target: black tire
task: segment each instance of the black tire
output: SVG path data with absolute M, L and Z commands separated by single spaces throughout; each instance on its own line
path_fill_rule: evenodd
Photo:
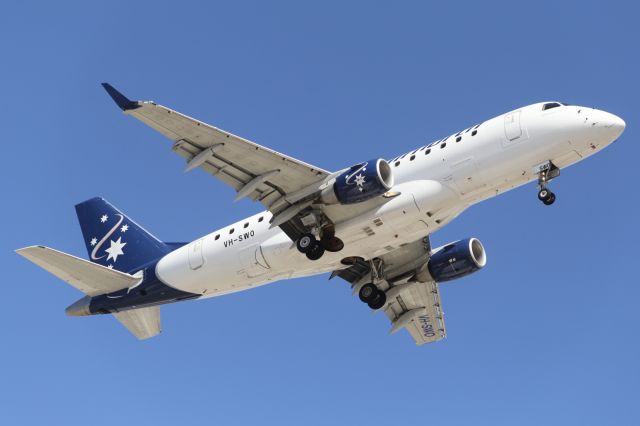
M 367 283 L 362 286 L 359 291 L 358 295 L 361 301 L 365 303 L 369 303 L 375 299 L 379 291 L 375 285 L 371 283 Z
M 541 201 L 545 202 L 546 199 L 548 199 L 549 195 L 552 194 L 548 189 L 544 188 L 538 192 L 538 199 Z
M 373 310 L 377 310 L 383 307 L 386 303 L 386 294 L 378 289 L 376 296 L 372 301 L 368 303 L 368 306 Z
M 343 249 L 344 247 L 344 242 L 340 239 L 334 236 L 329 238 L 324 238 L 320 241 L 321 245 L 325 248 L 325 250 L 332 252 L 337 252 Z
M 547 198 L 543 200 L 543 203 L 546 205 L 551 205 L 555 202 L 556 198 L 555 194 L 550 192 Z
M 311 247 L 305 254 L 308 259 L 314 261 L 320 259 L 323 255 L 325 251 L 325 249 L 320 245 L 318 241 L 314 239 L 314 242 Z
M 297 249 L 302 253 L 306 253 L 310 250 L 312 246 L 317 245 L 317 242 L 314 235 L 310 234 L 304 234 L 297 240 L 296 245 Z

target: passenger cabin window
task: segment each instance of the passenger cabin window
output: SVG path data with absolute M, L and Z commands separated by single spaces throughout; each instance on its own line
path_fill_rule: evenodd
M 542 108 L 543 111 L 550 110 L 548 109 L 556 108 L 561 106 L 561 104 L 557 102 L 553 102 L 549 103 L 545 103 Z
M 440 146 L 441 150 L 442 149 L 446 147 L 446 143 L 442 143 Z
M 415 159 L 415 155 L 411 155 L 410 160 L 411 161 L 413 161 Z
M 262 222 L 263 221 L 263 217 L 259 217 L 258 222 Z
M 229 234 L 233 234 L 234 232 L 234 228 L 232 228 L 229 230 Z
M 462 138 L 462 136 L 458 136 L 456 139 L 456 142 L 460 142 Z
M 244 228 L 246 228 L 250 225 L 249 224 L 248 222 L 244 224 Z
M 471 136 L 475 136 L 477 134 L 477 130 L 473 130 L 471 134 Z
M 215 240 L 218 240 L 220 238 L 220 234 L 218 234 L 215 236 Z
M 431 150 L 430 148 L 425 151 L 425 155 L 426 155 L 430 154 Z
M 398 161 L 395 163 L 395 167 L 398 167 L 400 163 L 400 161 Z

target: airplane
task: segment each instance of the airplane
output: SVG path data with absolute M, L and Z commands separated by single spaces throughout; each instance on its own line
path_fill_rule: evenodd
M 259 202 L 267 209 L 188 243 L 162 242 L 103 198 L 93 198 L 75 206 L 89 256 L 87 260 L 40 245 L 15 250 L 19 254 L 86 294 L 66 309 L 67 316 L 111 314 L 140 340 L 160 334 L 160 304 L 219 296 L 282 280 L 325 273 L 348 282 L 361 301 L 374 311 L 383 311 L 391 322 L 391 334 L 405 328 L 418 345 L 439 341 L 446 336 L 439 284 L 467 276 L 485 267 L 488 258 L 479 238 L 465 238 L 433 249 L 429 237 L 472 205 L 532 181 L 537 182 L 539 200 L 546 205 L 553 204 L 556 198 L 548 183 L 559 176 L 561 170 L 596 153 L 619 138 L 626 126 L 623 119 L 602 110 L 552 101 L 528 105 L 474 125 L 389 160 L 375 158 L 332 172 L 280 153 L 150 101 L 132 101 L 106 82 L 102 85 L 123 113 L 141 121 L 173 141 L 172 150 L 186 160 L 186 172 L 199 168 L 234 188 L 237 200 L 245 197 Z

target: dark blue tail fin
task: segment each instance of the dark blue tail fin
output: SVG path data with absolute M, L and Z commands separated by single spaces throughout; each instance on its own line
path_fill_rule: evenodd
M 156 238 L 104 199 L 97 197 L 81 203 L 75 206 L 82 232 L 89 255 L 91 261 L 123 272 L 134 273 L 142 266 L 161 257 L 176 248 L 172 245 L 166 244 Z

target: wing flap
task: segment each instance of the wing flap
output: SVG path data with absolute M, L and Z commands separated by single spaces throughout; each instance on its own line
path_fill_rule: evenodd
M 446 337 L 446 330 L 444 320 L 444 314 L 441 307 L 441 302 L 438 283 L 432 281 L 423 283 L 415 283 L 406 290 L 400 293 L 395 304 L 395 309 L 391 309 L 391 304 L 386 310 L 387 315 L 391 321 L 395 321 L 403 312 L 410 311 L 414 309 L 424 309 L 420 314 L 412 319 L 405 327 L 414 339 L 417 345 L 421 345 L 438 341 Z
M 42 246 L 32 246 L 16 250 L 17 253 L 61 279 L 89 296 L 93 296 L 112 292 L 131 287 L 139 282 L 141 278 L 102 266 L 57 250 Z
M 134 336 L 140 340 L 144 340 L 157 335 L 161 332 L 160 311 L 160 306 L 152 306 L 148 307 L 135 309 L 114 313 L 114 317 L 126 327 Z

